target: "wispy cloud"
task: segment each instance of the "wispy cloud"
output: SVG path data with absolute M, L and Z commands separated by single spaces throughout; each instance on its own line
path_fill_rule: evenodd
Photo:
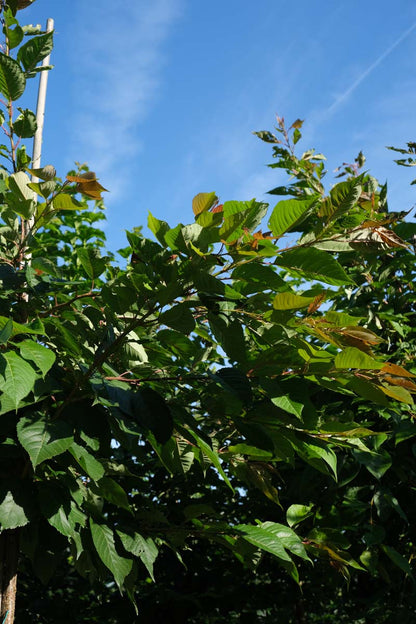
M 126 168 L 133 171 L 132 160 L 141 151 L 141 141 L 138 127 L 147 115 L 160 87 L 162 70 L 164 62 L 164 45 L 173 25 L 180 15 L 182 0 L 154 0 L 150 3 L 143 0 L 127 3 L 121 11 L 116 3 L 103 0 L 99 3 L 90 3 L 88 10 L 88 23 L 82 26 L 74 56 L 81 65 L 74 86 L 78 93 L 79 106 L 72 126 L 75 130 L 72 153 L 78 152 L 99 175 L 103 182 L 111 187 L 112 199 L 123 194 L 121 184 L 126 185 Z M 123 181 L 118 183 L 119 171 L 123 171 Z
M 326 109 L 325 113 L 330 114 L 334 112 L 357 88 L 393 51 L 416 29 L 416 21 L 406 30 L 370 65 L 360 75 L 345 91 L 338 96 L 331 106 Z

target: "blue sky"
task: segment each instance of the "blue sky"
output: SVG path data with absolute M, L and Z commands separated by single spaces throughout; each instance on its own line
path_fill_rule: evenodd
M 118 0 L 36 0 L 32 7 L 19 13 L 21 23 L 45 23 L 48 16 L 55 19 L 54 69 L 49 78 L 42 163 L 53 163 L 61 176 L 77 161 L 87 161 L 110 193 L 106 194 L 108 247 L 113 250 L 125 245 L 124 230 L 146 224 L 148 211 L 172 224 L 192 222 L 191 198 L 201 191 L 215 191 L 222 200 L 264 198 L 273 205 L 276 200 L 264 193 L 286 179 L 264 165 L 271 161 L 271 148 L 252 135 L 252 130 L 273 129 L 276 112 L 290 122 L 299 117 L 305 120 L 302 149 L 315 148 L 327 156 L 329 173 L 345 160 L 351 162 L 361 149 L 374 176 L 389 183 L 391 208 L 409 210 L 416 200 L 415 187 L 408 186 L 414 171 L 397 167 L 385 145 L 401 145 L 416 138 L 416 3 L 412 0 L 366 0 L 334 1 L 240 0 L 131 0 L 125 3 Z

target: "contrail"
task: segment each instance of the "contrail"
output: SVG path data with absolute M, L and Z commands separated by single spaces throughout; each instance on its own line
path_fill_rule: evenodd
M 327 109 L 326 113 L 332 113 L 350 94 L 354 92 L 357 87 L 366 79 L 369 74 L 383 62 L 385 58 L 389 56 L 393 50 L 403 42 L 416 27 L 416 21 L 389 47 L 368 67 L 346 91 L 339 96 L 331 106 Z

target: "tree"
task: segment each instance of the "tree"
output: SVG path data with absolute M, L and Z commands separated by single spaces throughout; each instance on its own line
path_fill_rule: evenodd
M 295 587 L 310 575 L 311 564 L 329 567 L 348 578 L 350 569 L 374 571 L 368 526 L 350 489 L 375 487 L 392 466 L 390 442 L 397 433 L 370 426 L 369 417 L 381 402 L 386 418 L 408 428 L 414 374 L 399 363 L 386 361 L 380 339 L 359 316 L 346 312 L 345 296 L 361 293 L 380 257 L 408 247 L 391 227 L 401 216 L 387 214 L 386 193 L 369 174 L 347 171 L 348 177 L 325 193 L 323 156 L 310 151 L 297 158 L 295 150 L 303 123 L 298 119 L 288 130 L 279 118 L 276 133 L 257 133 L 274 147 L 275 165 L 291 172 L 295 182 L 271 192 L 292 197 L 278 202 L 269 216 L 267 233 L 261 229 L 269 207 L 257 201 L 219 203 L 216 193 L 199 193 L 192 202 L 194 223 L 174 227 L 150 214 L 148 224 L 157 242 L 144 238 L 139 227 L 127 234 L 128 246 L 120 251 L 123 262 L 105 250 L 105 237 L 98 225 L 103 216 L 102 188 L 95 174 L 82 165 L 61 180 L 51 165 L 33 171 L 20 139 L 30 138 L 37 129 L 33 112 L 24 109 L 14 118 L 14 103 L 23 95 L 27 79 L 39 72 L 38 63 L 50 53 L 53 35 L 17 23 L 15 2 L 4 9 L 6 52 L 0 54 L 0 90 L 6 102 L 8 147 L 1 147 L 9 168 L 1 169 L 0 291 L 0 464 L 2 475 L 0 496 L 1 616 L 13 623 L 16 574 L 20 552 L 20 569 L 47 583 L 61 566 L 70 566 L 93 583 L 112 582 L 134 602 L 141 576 L 152 578 L 160 560 L 186 559 L 186 549 L 195 547 L 195 566 L 200 552 L 215 550 L 214 562 L 231 556 L 254 571 L 266 552 Z M 376 546 L 403 573 L 411 577 L 407 544 L 388 542 L 386 532 Z M 357 261 L 357 252 L 370 258 L 363 265 Z M 31 183 L 28 172 L 41 180 Z

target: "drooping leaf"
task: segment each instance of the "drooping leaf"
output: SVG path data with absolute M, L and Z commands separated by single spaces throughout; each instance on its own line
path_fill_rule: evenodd
M 350 368 L 375 370 L 376 369 L 382 369 L 384 365 L 384 362 L 379 362 L 365 353 L 354 347 L 348 347 L 336 355 L 334 362 L 335 367 L 341 369 L 346 369 Z
M 315 297 L 307 297 L 288 292 L 278 293 L 275 297 L 273 301 L 273 305 L 274 309 L 279 310 L 284 310 L 299 309 L 307 307 L 315 301 Z
M 275 533 L 264 528 L 261 526 L 255 526 L 245 524 L 247 525 L 237 525 L 235 529 L 245 540 L 257 547 L 276 556 L 279 560 L 290 562 L 291 558 L 287 553 L 281 540 Z
M 193 199 L 192 204 L 192 208 L 193 212 L 196 217 L 200 215 L 203 212 L 207 211 L 213 207 L 218 200 L 218 199 L 214 191 L 210 193 L 200 193 L 196 195 Z
M 332 285 L 337 285 L 354 284 L 352 278 L 348 276 L 340 264 L 329 254 L 321 250 L 313 248 L 298 248 L 280 254 L 275 261 L 277 265 L 287 269 L 294 275 L 304 277 L 309 280 L 317 280 Z
M 73 456 L 81 467 L 89 477 L 95 481 L 98 481 L 104 476 L 105 470 L 101 462 L 99 461 L 90 453 L 82 446 L 77 443 L 73 442 L 68 449 Z
M 17 433 L 19 441 L 28 454 L 34 469 L 40 464 L 46 460 L 61 454 L 69 449 L 74 440 L 72 431 L 70 426 L 62 420 L 52 421 L 44 414 L 40 413 L 35 413 L 22 416 L 17 425 Z
M 87 274 L 91 279 L 95 279 L 99 277 L 105 270 L 107 265 L 107 257 L 101 257 L 100 251 L 98 249 L 89 247 L 82 247 L 77 249 L 77 255 L 82 266 Z
M 22 357 L 26 360 L 33 361 L 40 370 L 44 376 L 46 375 L 54 363 L 56 358 L 55 354 L 51 350 L 32 340 L 25 340 L 19 343 L 19 349 Z
M 26 72 L 31 72 L 36 66 L 40 62 L 50 54 L 53 48 L 53 40 L 54 32 L 52 31 L 32 38 L 19 48 L 17 57 L 19 62 L 22 64 Z
M 393 547 L 382 544 L 381 547 L 384 552 L 397 567 L 407 574 L 413 579 L 413 571 L 407 559 L 406 559 Z
M 195 321 L 192 312 L 186 304 L 178 304 L 173 306 L 159 317 L 161 323 L 178 331 L 188 334 L 192 332 L 195 326 Z
M 79 202 L 70 195 L 66 193 L 59 193 L 54 197 L 53 202 L 53 206 L 54 210 L 80 210 L 85 209 L 85 206 Z
M 36 379 L 36 375 L 34 370 L 30 364 L 20 357 L 13 351 L 0 353 L 0 392 L 5 394 L 10 398 L 16 411 L 21 400 L 27 396 L 32 391 Z
M 141 425 L 148 429 L 154 434 L 157 441 L 162 444 L 168 441 L 173 432 L 173 420 L 171 412 L 166 402 L 160 394 L 150 388 L 145 387 L 133 394 L 134 406 L 134 415 Z
M 25 89 L 26 83 L 26 77 L 18 62 L 6 54 L 0 52 L 0 91 L 6 99 L 14 101 L 20 98 Z
M 315 197 L 310 198 L 312 199 L 302 200 L 293 199 L 280 201 L 275 207 L 269 220 L 268 225 L 275 237 L 280 237 L 291 229 L 308 214 L 316 201 Z
M 125 549 L 137 557 L 139 557 L 147 569 L 152 580 L 155 581 L 153 569 L 154 563 L 158 555 L 158 549 L 151 538 L 146 538 L 136 532 L 132 536 L 122 531 L 116 530 L 119 536 Z
M 31 110 L 27 109 L 23 109 L 19 108 L 20 114 L 13 123 L 13 130 L 19 137 L 24 138 L 31 138 L 35 135 L 37 128 L 37 123 L 36 116 Z
M 133 561 L 122 556 L 117 552 L 114 534 L 108 525 L 96 523 L 91 517 L 90 519 L 90 529 L 94 545 L 100 558 L 104 564 L 110 571 L 113 575 L 117 585 L 121 588 L 126 577 L 131 572 Z
M 0 343 L 3 344 L 7 343 L 7 342 L 12 335 L 13 331 L 13 323 L 12 319 L 8 319 L 8 320 L 4 326 L 0 330 Z
M 109 477 L 103 477 L 96 485 L 97 490 L 98 494 L 108 501 L 118 507 L 131 511 L 127 496 L 125 490 L 113 479 Z
M 30 514 L 28 513 L 33 506 L 32 495 L 30 488 L 26 484 L 22 484 L 15 481 L 11 483 L 3 484 L 0 488 L 0 526 L 1 530 L 14 529 L 29 524 Z
M 288 509 L 286 513 L 286 518 L 289 525 L 291 527 L 295 526 L 312 515 L 313 515 L 313 505 L 308 505 L 292 504 Z

